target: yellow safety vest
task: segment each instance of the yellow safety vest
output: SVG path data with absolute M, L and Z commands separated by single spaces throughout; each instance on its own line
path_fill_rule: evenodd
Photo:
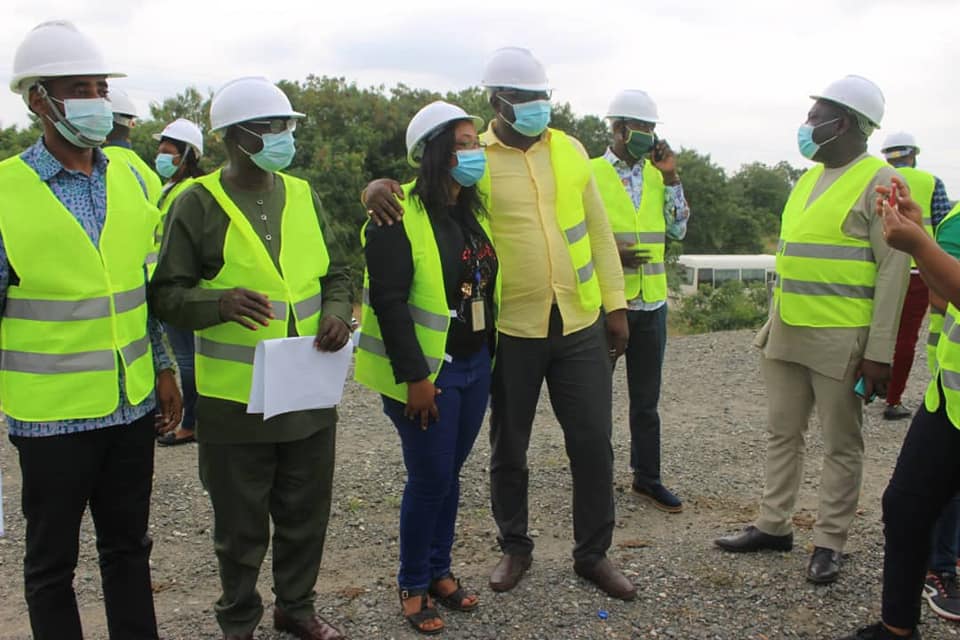
M 144 182 L 146 188 L 148 200 L 153 204 L 157 205 L 162 189 L 162 181 L 151 166 L 146 163 L 136 152 L 129 148 L 115 145 L 108 145 L 101 149 L 110 160 L 124 162 L 131 166 Z
M 782 217 L 781 234 L 776 259 L 777 282 L 774 295 L 783 322 L 790 325 L 814 327 L 865 327 L 871 324 L 877 267 L 869 240 L 848 236 L 842 231 L 842 226 L 852 207 L 877 172 L 885 163 L 878 158 L 867 157 L 848 169 L 842 176 L 814 201 L 808 204 L 811 193 L 824 170 L 823 164 L 819 164 L 802 175 L 788 198 Z
M 665 266 L 665 244 L 666 222 L 663 214 L 665 190 L 661 172 L 645 158 L 643 166 L 643 192 L 639 209 L 635 208 L 616 170 L 606 158 L 600 157 L 592 159 L 593 174 L 600 193 L 616 240 L 629 243 L 635 248 L 649 252 L 651 260 L 637 269 L 623 268 L 625 283 L 625 296 L 630 301 L 641 295 L 644 302 L 649 303 L 661 302 L 667 300 L 667 280 Z
M 154 235 L 154 251 L 148 259 L 148 276 L 152 279 L 154 273 L 156 268 L 157 257 L 159 253 L 165 224 L 165 219 L 174 202 L 180 194 L 195 183 L 193 178 L 186 178 L 171 187 L 166 193 L 162 193 L 158 201 L 160 217 Z
M 937 382 L 940 381 L 946 403 L 946 412 L 950 421 L 955 427 L 960 428 L 960 324 L 958 320 L 960 313 L 956 307 L 951 303 L 947 308 L 936 352 L 936 364 L 938 368 L 928 386 L 925 396 L 925 407 L 930 412 L 936 412 L 940 406 Z
M 910 167 L 896 167 L 897 172 L 905 179 L 910 190 L 911 198 L 922 208 L 922 221 L 924 228 L 930 236 L 934 237 L 930 205 L 935 187 L 935 177 L 930 173 Z M 911 267 L 916 268 L 916 263 L 911 257 Z
M 407 303 L 414 325 L 414 331 L 430 372 L 429 381 L 435 381 L 445 361 L 445 347 L 452 313 L 448 306 L 440 253 L 429 217 L 419 198 L 409 195 L 415 183 L 403 184 L 404 198 L 401 203 L 404 210 L 402 224 L 411 247 L 413 262 L 413 278 Z M 362 384 L 382 394 L 401 402 L 407 402 L 407 383 L 398 383 L 395 378 L 376 315 L 369 301 L 369 275 L 366 269 L 364 275 L 360 332 L 355 361 L 355 379 Z M 494 285 L 494 324 L 498 313 L 500 297 L 500 279 L 498 270 Z M 489 239 L 491 235 L 488 221 L 481 217 L 478 221 Z M 361 234 L 361 243 L 365 245 L 365 224 Z
M 34 171 L 17 156 L 0 162 L 0 230 L 11 269 L 20 280 L 9 287 L 0 327 L 0 391 L 4 412 L 17 420 L 37 422 L 95 418 L 110 415 L 119 405 L 118 382 L 122 366 L 125 396 L 133 405 L 145 401 L 154 387 L 155 372 L 148 334 L 144 268 L 146 257 L 152 248 L 152 232 L 159 214 L 144 198 L 140 185 L 128 167 L 121 163 L 109 163 L 105 175 L 107 212 L 98 247 L 94 245 L 79 223 Z
M 928 367 L 932 376 L 936 376 L 938 366 L 937 357 L 937 350 L 939 343 L 945 320 L 943 311 L 937 309 L 931 305 L 929 309 L 930 313 L 929 330 L 926 348 L 928 359 Z M 957 204 L 944 218 L 941 222 L 941 225 L 949 219 L 960 214 L 960 204 Z M 938 232 L 940 227 L 938 224 L 937 230 Z M 936 239 L 936 231 L 934 236 Z
M 311 188 L 305 181 L 282 174 L 275 174 L 284 181 L 285 205 L 282 213 L 281 232 L 280 272 L 276 267 L 266 247 L 243 213 L 226 193 L 220 181 L 221 170 L 195 180 L 207 190 L 230 219 L 223 250 L 224 265 L 212 280 L 201 280 L 199 287 L 226 291 L 240 286 L 261 293 L 269 297 L 275 317 L 268 326 L 252 331 L 235 322 L 227 322 L 195 332 L 196 354 L 195 367 L 198 392 L 202 395 L 242 403 L 248 403 L 251 388 L 255 348 L 259 341 L 287 337 L 290 312 L 293 316 L 297 336 L 317 335 L 322 307 L 321 280 L 327 273 L 330 260 L 313 201 Z
M 583 193 L 592 175 L 591 167 L 588 161 L 561 130 L 549 129 L 550 135 L 549 144 L 552 168 L 555 174 L 557 218 L 565 239 L 575 276 L 580 304 L 587 311 L 599 310 L 601 304 L 601 289 L 595 272 L 583 205 Z M 488 168 L 477 187 L 492 203 L 491 190 L 492 184 Z M 491 215 L 495 216 L 496 212 L 491 210 Z

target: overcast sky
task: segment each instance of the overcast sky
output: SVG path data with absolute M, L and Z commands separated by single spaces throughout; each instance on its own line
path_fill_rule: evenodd
M 578 114 L 602 114 L 614 92 L 624 88 L 643 88 L 656 99 L 663 122 L 657 131 L 675 147 L 686 146 L 705 152 L 731 172 L 745 162 L 786 160 L 801 167 L 808 165 L 796 149 L 796 130 L 810 106 L 809 95 L 849 72 L 867 76 L 881 86 L 887 99 L 883 128 L 872 136 L 869 148 L 877 153 L 885 134 L 903 129 L 914 133 L 922 149 L 919 166 L 943 178 L 952 199 L 960 198 L 960 130 L 953 115 L 960 100 L 960 0 L 634 0 L 630 2 L 539 0 L 473 3 L 366 0 L 286 0 L 279 2 L 184 0 L 3 0 L 0 79 L 8 85 L 15 47 L 35 24 L 53 18 L 67 18 L 96 38 L 115 67 L 130 77 L 117 81 L 142 109 L 191 85 L 213 89 L 233 77 L 256 74 L 274 79 L 303 80 L 308 74 L 342 76 L 363 86 L 400 83 L 441 91 L 477 85 L 486 59 L 495 48 L 509 45 L 529 47 L 546 66 L 556 101 L 569 101 Z M 0 90 L 0 124 L 26 123 L 25 106 L 14 94 Z

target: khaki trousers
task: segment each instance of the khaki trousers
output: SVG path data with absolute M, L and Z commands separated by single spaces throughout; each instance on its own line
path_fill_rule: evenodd
M 768 439 L 764 493 L 761 500 L 759 517 L 755 524 L 763 532 L 774 535 L 786 535 L 792 531 L 792 518 L 803 473 L 805 438 L 810 416 L 815 408 L 821 425 L 824 454 L 820 483 L 818 515 L 814 528 L 814 545 L 842 552 L 857 507 L 861 486 L 864 443 L 862 436 L 862 401 L 854 393 L 856 366 L 851 362 L 842 381 L 826 377 L 803 365 L 762 357 L 761 370 L 766 387 L 768 403 Z

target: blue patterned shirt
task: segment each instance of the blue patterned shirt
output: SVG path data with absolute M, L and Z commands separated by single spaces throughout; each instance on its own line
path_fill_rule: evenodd
M 76 218 L 94 245 L 98 246 L 106 215 L 106 170 L 109 159 L 98 149 L 94 150 L 94 167 L 90 176 L 78 171 L 67 170 L 46 148 L 42 138 L 20 155 L 21 159 L 37 173 L 60 201 Z M 123 371 L 121 367 L 118 382 L 119 407 L 111 415 L 100 418 L 51 422 L 24 422 L 7 417 L 10 435 L 25 437 L 53 436 L 94 430 L 120 424 L 128 424 L 154 411 L 156 406 L 154 393 L 138 405 L 131 405 L 123 391 L 124 386 Z M 156 371 L 173 367 L 163 342 L 163 336 L 161 324 L 152 317 L 147 321 Z M 0 315 L 4 307 L 11 274 L 10 267 L 2 237 L 0 237 Z
M 672 239 L 682 240 L 686 234 L 688 221 L 690 216 L 690 210 L 684 194 L 682 184 L 665 185 L 664 202 L 664 217 L 666 224 L 666 236 Z M 604 155 L 605 159 L 610 162 L 617 172 L 624 187 L 631 198 L 635 209 L 639 209 L 642 198 L 643 188 L 643 162 L 638 162 L 632 165 L 619 158 L 609 147 Z M 639 297 L 628 301 L 628 309 L 650 311 L 655 310 L 663 306 L 665 302 L 646 303 Z

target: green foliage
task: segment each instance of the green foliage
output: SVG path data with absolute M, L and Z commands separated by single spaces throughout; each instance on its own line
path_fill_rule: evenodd
M 760 327 L 768 314 L 767 289 L 761 285 L 744 286 L 740 281 L 729 281 L 717 288 L 706 286 L 701 288 L 694 294 L 681 298 L 678 315 L 683 325 L 693 332 L 706 332 Z

